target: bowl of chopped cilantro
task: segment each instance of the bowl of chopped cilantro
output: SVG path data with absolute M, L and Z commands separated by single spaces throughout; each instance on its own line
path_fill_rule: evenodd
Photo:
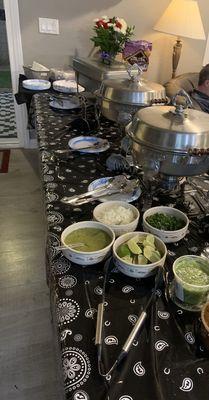
M 143 228 L 145 232 L 151 233 L 159 237 L 165 243 L 170 243 L 179 241 L 184 238 L 186 234 L 188 229 L 189 221 L 188 217 L 181 211 L 172 207 L 161 206 L 157 207 L 154 207 L 147 210 L 143 215 Z

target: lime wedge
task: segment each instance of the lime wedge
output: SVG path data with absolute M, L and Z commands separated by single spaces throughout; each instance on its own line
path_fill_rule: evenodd
M 155 251 L 152 246 L 146 245 L 144 248 L 144 249 L 143 253 L 146 258 L 151 262 L 152 255 Z
M 138 255 L 138 264 L 142 265 L 146 265 L 148 262 L 147 258 L 143 255 Z
M 133 262 L 133 261 L 132 257 L 127 255 L 128 256 L 120 257 L 126 262 L 132 264 Z
M 132 240 L 136 243 L 138 243 L 142 244 L 145 239 L 145 237 L 146 236 L 142 235 L 139 234 L 135 236 L 130 240 Z
M 147 241 L 148 241 L 153 244 L 155 243 L 155 239 L 154 235 L 150 234 L 149 233 L 146 237 Z
M 151 254 L 150 259 L 151 263 L 153 263 L 159 261 L 161 258 L 161 254 L 160 256 L 159 252 L 155 251 Z
M 143 246 L 145 247 L 149 246 L 147 247 L 152 247 L 153 251 L 157 250 L 156 249 L 155 244 L 153 244 L 149 242 L 148 242 L 145 240 L 144 239 Z
M 123 244 L 118 248 L 117 253 L 120 258 L 124 258 L 126 256 L 130 256 L 131 254 L 131 253 L 127 244 Z
M 152 246 L 155 245 L 155 239 L 153 235 L 152 234 L 148 234 L 146 237 L 146 239 L 145 239 L 147 243 L 148 243 Z
M 162 257 L 160 252 L 158 250 L 154 251 L 157 253 L 160 258 Z
M 133 237 L 132 239 L 130 239 L 127 243 L 128 246 L 130 251 L 134 254 L 141 254 L 142 252 L 141 248 L 138 246 Z
M 138 255 L 136 254 L 134 254 L 132 260 L 133 265 L 134 264 L 138 264 Z
M 144 256 L 152 263 L 159 261 L 161 258 L 161 256 L 159 252 L 158 251 L 154 251 L 152 247 L 150 246 L 146 246 L 144 249 Z

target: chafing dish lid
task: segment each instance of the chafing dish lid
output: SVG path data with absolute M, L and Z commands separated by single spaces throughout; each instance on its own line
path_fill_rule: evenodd
M 123 104 L 141 106 L 146 105 L 150 105 L 152 100 L 157 99 L 163 99 L 166 97 L 165 92 L 165 88 L 160 84 L 142 79 L 138 82 L 134 82 L 129 79 L 108 79 L 103 81 L 100 92 L 103 98 L 116 103 Z
M 203 149 L 209 148 L 209 115 L 206 113 L 192 109 L 187 109 L 183 114 L 175 114 L 176 110 L 174 106 L 152 106 L 139 110 L 135 115 L 131 123 L 125 128 L 130 137 L 135 141 L 150 148 L 167 151 L 187 151 L 194 148 Z

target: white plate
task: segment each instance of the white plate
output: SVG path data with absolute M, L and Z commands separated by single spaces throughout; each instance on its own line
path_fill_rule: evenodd
M 60 110 L 67 110 L 74 109 L 80 107 L 80 105 L 78 104 L 72 103 L 68 101 L 67 103 L 63 103 L 63 105 L 60 104 L 54 100 L 53 100 L 51 101 L 50 101 L 49 105 L 53 108 Z
M 59 92 L 66 93 L 76 93 L 77 91 L 77 82 L 73 80 L 58 80 L 53 82 L 53 89 Z M 78 92 L 82 92 L 86 89 L 85 88 L 79 85 L 78 86 Z
M 68 142 L 68 144 L 71 149 L 78 150 L 81 148 L 85 147 L 89 145 L 90 146 L 98 143 L 99 145 L 101 142 L 101 147 L 93 149 L 90 149 L 80 150 L 80 152 L 85 153 L 98 153 L 103 152 L 109 149 L 110 146 L 108 142 L 107 141 L 97 137 L 91 136 L 79 136 L 72 139 Z M 105 143 L 102 145 L 103 141 Z
M 135 188 L 132 193 L 118 193 L 110 195 L 98 197 L 97 200 L 101 202 L 112 201 L 124 201 L 130 203 L 138 199 L 141 194 L 141 189 L 139 186 L 136 190 Z M 93 183 L 92 181 L 88 187 L 88 191 L 90 191 L 100 187 L 103 185 L 104 185 L 113 177 L 105 177 L 94 180 Z
M 27 79 L 22 82 L 23 87 L 30 90 L 47 90 L 51 87 L 51 83 L 50 82 L 46 80 L 36 79 Z

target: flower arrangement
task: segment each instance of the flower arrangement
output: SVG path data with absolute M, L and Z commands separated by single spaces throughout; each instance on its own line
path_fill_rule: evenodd
M 94 20 L 94 25 L 93 29 L 96 35 L 91 38 L 95 46 L 101 48 L 101 54 L 102 58 L 114 57 L 118 53 L 122 52 L 123 49 L 126 42 L 130 39 L 133 34 L 134 26 L 132 27 L 128 26 L 126 22 L 123 18 L 115 17 L 110 18 L 106 16 Z

